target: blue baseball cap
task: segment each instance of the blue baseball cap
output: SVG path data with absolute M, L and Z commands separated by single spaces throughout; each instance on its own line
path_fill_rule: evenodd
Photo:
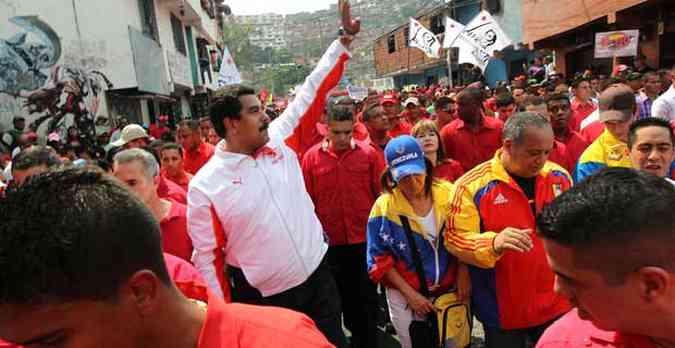
M 419 174 L 426 174 L 426 169 L 425 156 L 416 138 L 408 135 L 403 135 L 390 140 L 385 149 L 385 158 L 393 177 L 394 181 L 398 182 L 403 178 L 410 175 Z

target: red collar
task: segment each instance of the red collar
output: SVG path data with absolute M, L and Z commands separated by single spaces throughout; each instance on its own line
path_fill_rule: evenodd
M 481 113 L 482 121 L 478 128 L 480 130 L 484 129 L 488 129 L 492 130 L 497 128 L 496 124 L 498 120 L 495 118 L 489 117 Z M 457 130 L 458 129 L 465 128 L 469 128 L 469 127 L 462 119 L 458 118 L 453 121 L 454 122 L 458 122 Z
M 181 217 L 185 217 L 186 213 L 185 208 L 183 205 L 177 202 L 169 200 L 171 203 L 171 207 L 167 216 L 166 216 L 162 219 L 161 223 L 168 222 Z
M 262 156 L 270 156 L 275 157 L 277 156 L 277 152 L 273 149 L 267 145 L 266 145 L 256 151 L 252 156 L 252 157 L 257 159 L 258 158 Z

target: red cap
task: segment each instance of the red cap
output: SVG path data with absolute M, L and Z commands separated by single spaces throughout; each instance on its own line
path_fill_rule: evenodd
M 385 105 L 383 104 L 389 103 L 398 104 L 399 102 L 397 98 L 394 95 L 388 94 L 382 97 L 380 101 L 380 105 Z
M 160 115 L 162 116 L 158 116 L 160 117 L 158 118 L 160 122 L 164 122 L 168 121 L 169 118 L 168 115 Z

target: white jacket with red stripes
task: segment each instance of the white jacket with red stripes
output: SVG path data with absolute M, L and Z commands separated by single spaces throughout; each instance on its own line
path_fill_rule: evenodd
M 327 95 L 339 82 L 350 54 L 340 41 L 336 40 L 330 47 L 296 94 L 295 98 L 281 116 L 272 121 L 268 129 L 270 141 L 257 157 L 227 152 L 219 144 L 213 157 L 194 177 L 189 184 L 188 201 L 188 230 L 194 246 L 193 262 L 213 291 L 221 297 L 230 295 L 225 269 L 226 264 L 241 268 L 248 282 L 266 297 L 283 292 L 301 284 L 317 269 L 327 250 L 323 229 L 315 213 L 315 208 L 305 188 L 303 176 L 296 152 L 302 153 L 312 144 L 306 144 L 323 112 Z

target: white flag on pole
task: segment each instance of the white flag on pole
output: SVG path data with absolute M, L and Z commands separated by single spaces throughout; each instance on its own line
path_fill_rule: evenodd
M 217 83 L 218 88 L 228 85 L 242 83 L 241 75 L 237 68 L 231 55 L 228 48 L 224 46 L 224 48 L 221 66 Z
M 452 45 L 454 47 L 459 47 L 459 54 L 458 61 L 460 64 L 465 63 L 470 63 L 479 67 L 484 71 L 488 64 L 491 56 L 497 51 L 501 50 L 512 44 L 511 41 L 491 15 L 486 11 L 481 11 L 464 29 Z
M 423 26 L 416 20 L 414 18 L 410 18 L 409 33 L 409 46 L 418 48 L 425 52 L 428 57 L 435 58 L 439 58 L 440 54 L 441 44 L 435 34 L 434 34 Z
M 446 23 L 445 28 L 446 28 L 444 37 L 443 46 L 445 48 L 453 47 L 453 44 L 462 32 L 464 32 L 466 27 L 462 24 L 453 20 L 453 19 L 447 16 L 445 17 Z

